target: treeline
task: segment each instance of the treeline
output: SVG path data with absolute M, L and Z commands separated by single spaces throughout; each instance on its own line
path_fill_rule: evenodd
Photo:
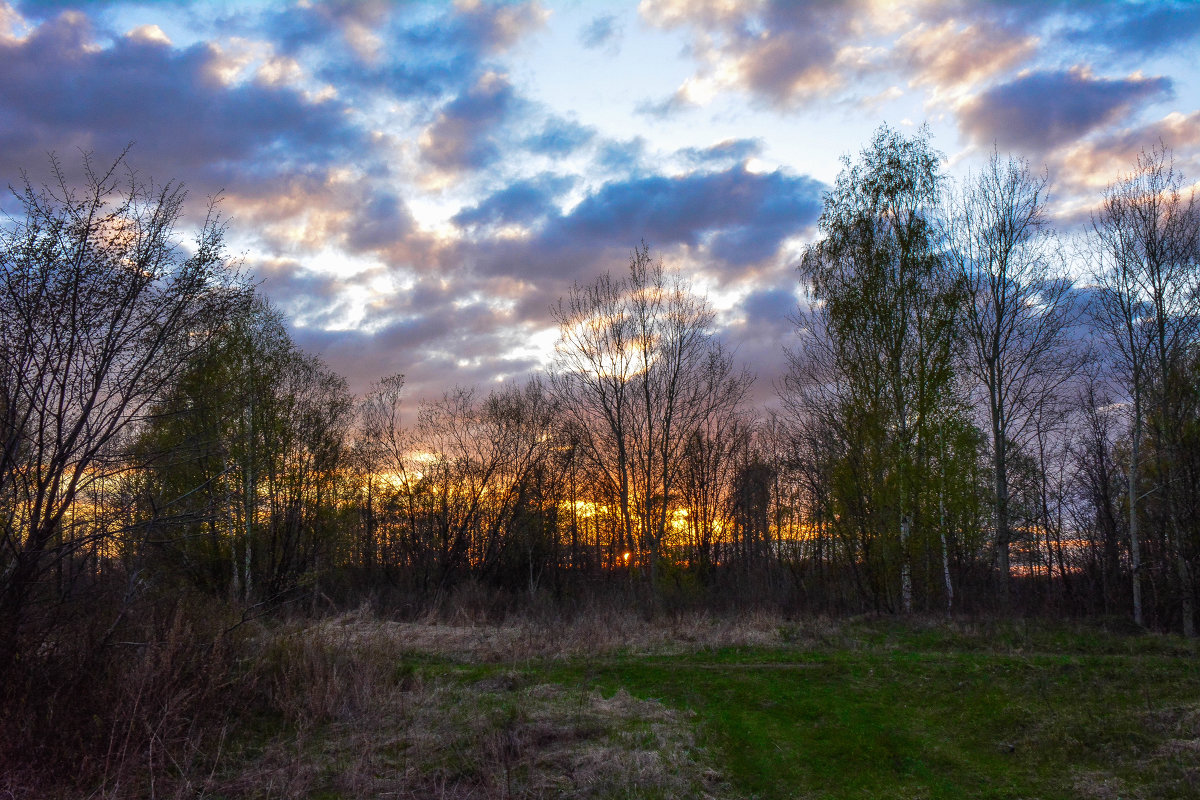
M 1085 614 L 1130 614 L 1135 622 L 1194 633 L 1195 567 L 1198 539 L 1197 325 L 1200 308 L 1200 209 L 1163 146 L 1141 152 L 1130 172 L 1107 187 L 1083 234 L 1061 242 L 1047 219 L 1047 179 L 1021 160 L 996 156 L 957 187 L 949 185 L 924 133 L 909 139 L 884 127 L 856 162 L 847 160 L 819 218 L 820 240 L 806 251 L 801 268 L 815 304 L 801 322 L 804 343 L 795 354 L 784 397 L 799 435 L 792 448 L 809 483 L 806 509 L 819 529 L 839 548 L 858 595 L 886 609 L 943 608 L 1052 609 Z
M 1200 209 L 1162 146 L 1147 151 L 1105 191 L 1083 234 L 1060 238 L 1047 217 L 1047 179 L 1021 160 L 994 155 L 981 170 L 954 185 L 924 132 L 910 138 L 884 127 L 856 159 L 846 158 L 799 268 L 808 295 L 777 412 L 765 413 L 746 403 L 753 378 L 714 335 L 715 310 L 641 244 L 626 268 L 575 287 L 552 309 L 561 333 L 547 373 L 485 392 L 463 388 L 414 404 L 397 374 L 354 398 L 343 379 L 292 342 L 280 315 L 228 261 L 216 208 L 187 246 L 175 236 L 185 195 L 178 187 L 141 185 L 117 164 L 73 190 L 67 180 L 17 193 L 24 212 L 6 223 L 0 248 L 0 649 L 4 669 L 62 645 L 64 632 L 85 630 L 88 648 L 111 647 L 136 603 L 188 595 L 216 598 L 250 614 L 284 605 L 321 608 L 371 602 L 400 614 L 419 614 L 458 595 L 498 612 L 532 601 L 577 603 L 603 596 L 648 610 L 754 605 L 825 612 L 1044 612 L 1120 616 L 1157 628 L 1194 632 L 1200 491 L 1200 367 L 1197 344 Z

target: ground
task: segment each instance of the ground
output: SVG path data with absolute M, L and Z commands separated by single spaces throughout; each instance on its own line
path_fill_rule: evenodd
M 396 623 L 363 611 L 323 620 L 264 625 L 253 650 L 254 701 L 234 711 L 219 744 L 192 756 L 204 769 L 181 767 L 173 780 L 160 779 L 159 795 L 219 798 L 552 798 L 1180 798 L 1200 796 L 1200 673 L 1196 644 L 1176 637 L 1058 622 L 866 619 L 836 621 L 756 615 L 735 617 L 683 616 L 653 621 L 617 613 L 499 625 Z

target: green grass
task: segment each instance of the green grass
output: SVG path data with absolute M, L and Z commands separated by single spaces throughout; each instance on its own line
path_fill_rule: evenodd
M 263 678 L 273 713 L 253 712 L 229 746 L 205 793 L 213 798 L 386 796 L 656 798 L 1023 798 L 1163 799 L 1200 797 L 1200 665 L 1196 642 L 1095 626 L 1015 622 L 969 624 L 878 619 L 852 622 L 816 620 L 761 625 L 737 640 L 717 621 L 654 628 L 677 636 L 629 638 L 617 649 L 593 647 L 586 631 L 560 645 L 530 629 L 508 640 L 482 635 L 488 646 L 474 652 L 452 637 L 463 629 L 400 628 L 372 620 L 295 629 L 282 638 Z M 513 655 L 493 641 L 512 641 L 526 648 Z M 728 646 L 730 640 L 756 642 L 755 646 Z
M 619 690 L 693 712 L 716 765 L 740 796 L 764 798 L 955 798 L 1200 797 L 1200 674 L 1193 645 L 1173 638 L 1020 626 L 968 632 L 941 627 L 920 628 L 890 623 L 861 627 L 828 644 L 799 644 L 769 648 L 732 648 L 668 656 L 625 654 L 582 660 L 525 664 L 531 679 L 609 693 Z

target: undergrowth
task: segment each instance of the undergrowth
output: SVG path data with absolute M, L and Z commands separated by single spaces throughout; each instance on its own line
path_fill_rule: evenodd
M 220 612 L 178 608 L 151 613 L 122 640 L 70 661 L 68 643 L 5 685 L 0 795 L 18 798 L 208 798 L 869 797 L 1181 798 L 1200 795 L 1200 682 L 1195 642 L 1108 626 L 1016 620 L 848 619 L 679 615 L 653 620 L 609 610 L 556 621 L 545 616 L 481 625 L 466 617 L 400 623 L 364 610 L 322 618 L 247 622 Z

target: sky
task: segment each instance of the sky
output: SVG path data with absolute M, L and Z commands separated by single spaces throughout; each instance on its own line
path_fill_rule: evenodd
M 754 398 L 769 403 L 802 294 L 795 265 L 815 234 L 823 193 L 881 123 L 909 133 L 926 124 L 952 178 L 962 180 L 995 150 L 1023 157 L 1050 177 L 1052 212 L 1064 232 L 1083 230 L 1104 186 L 1131 168 L 1140 150 L 1164 143 L 1190 183 L 1200 175 L 1200 2 L 881 0 L 644 0 L 637 2 L 248 2 L 0 2 L 0 181 L 43 180 L 50 152 L 76 170 L 81 152 L 108 163 L 131 144 L 127 160 L 143 180 L 184 182 L 192 221 L 219 195 L 232 254 L 288 318 L 296 343 L 323 358 L 360 393 L 380 377 L 404 372 L 411 397 L 433 399 L 454 385 L 485 386 L 545 369 L 557 338 L 550 307 L 574 285 L 623 268 L 640 241 L 706 295 L 718 312 L 716 333 L 759 375 Z

